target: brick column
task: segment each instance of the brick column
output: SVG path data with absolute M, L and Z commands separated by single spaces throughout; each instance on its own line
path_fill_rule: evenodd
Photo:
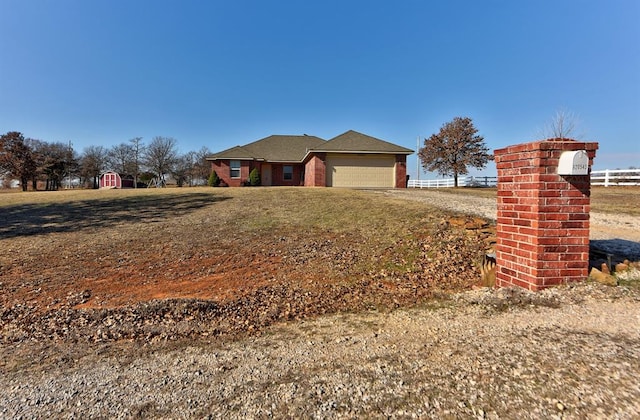
M 305 173 L 304 186 L 311 186 L 326 187 L 326 166 L 325 162 L 326 158 L 326 153 L 317 153 L 310 158 L 305 164 Z
M 590 170 L 598 144 L 565 139 L 549 139 L 495 150 L 495 159 L 498 173 L 496 271 L 496 287 L 517 286 L 536 291 L 547 287 L 586 279 L 588 275 L 589 257 Z M 582 150 L 587 152 L 589 168 L 586 175 L 558 175 L 558 166 L 562 152 Z
M 406 169 L 406 155 L 396 155 L 395 172 L 395 188 L 407 188 Z

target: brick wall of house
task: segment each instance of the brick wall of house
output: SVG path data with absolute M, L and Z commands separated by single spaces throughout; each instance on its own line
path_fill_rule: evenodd
M 284 168 L 285 164 L 272 164 L 272 186 L 299 186 L 303 184 L 303 179 L 304 165 L 300 164 L 289 164 L 293 170 L 292 179 L 288 180 L 284 180 Z
M 597 143 L 588 143 L 562 139 L 551 139 L 507 147 L 494 151 L 498 175 L 496 270 L 496 283 L 497 287 L 518 286 L 535 291 L 554 285 L 583 280 L 588 277 L 589 245 L 590 175 L 558 175 L 558 165 L 561 153 L 565 151 L 586 150 L 590 169 L 598 147 Z
M 326 158 L 326 153 L 318 153 L 312 157 L 306 162 L 304 174 L 304 186 L 319 186 L 323 187 L 326 186 L 326 166 L 325 162 Z
M 212 170 L 216 172 L 219 178 L 230 187 L 235 187 L 242 186 L 243 182 L 247 181 L 249 177 L 250 170 L 252 169 L 252 161 L 241 161 L 241 174 L 240 178 L 230 178 L 230 160 L 218 160 L 216 161 L 212 161 Z
M 396 155 L 395 176 L 395 188 L 406 188 L 407 181 L 406 177 L 407 173 L 406 168 L 406 155 Z
M 218 177 L 222 180 L 226 182 L 228 182 L 227 181 L 229 177 L 229 165 L 228 167 L 229 162 L 227 161 L 221 161 L 217 160 L 211 162 L 211 171 L 213 172 L 215 171 Z M 226 175 L 226 180 L 225 178 Z

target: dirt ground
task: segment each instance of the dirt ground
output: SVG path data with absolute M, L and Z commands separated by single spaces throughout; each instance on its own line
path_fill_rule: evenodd
M 435 293 L 466 289 L 479 281 L 477 262 L 492 239 L 492 226 L 479 217 L 453 217 L 434 211 L 425 212 L 424 206 L 385 200 L 362 192 L 288 189 L 240 190 L 197 189 L 184 191 L 96 192 L 78 195 L 62 192 L 49 202 L 30 202 L 0 207 L 2 252 L 0 256 L 0 283 L 4 340 L 16 340 L 35 336 L 64 337 L 78 330 L 87 331 L 107 314 L 122 313 L 150 304 L 170 307 L 169 300 L 214 303 L 224 309 L 215 317 L 222 319 L 228 311 L 247 313 L 241 323 L 217 327 L 213 333 L 257 329 L 272 322 L 343 310 L 417 304 Z M 121 331 L 114 338 L 127 337 L 141 333 Z M 83 328 L 76 326 L 83 317 L 91 318 Z M 250 208 L 260 213 L 252 218 Z
M 87 311 L 128 309 L 151 301 L 188 300 L 211 302 L 232 308 L 256 298 L 271 314 L 259 322 L 248 322 L 256 328 L 277 319 L 293 319 L 313 314 L 385 306 L 411 305 L 444 291 L 463 291 L 480 282 L 479 264 L 483 254 L 494 244 L 495 225 L 489 218 L 441 212 L 436 206 L 441 195 L 444 209 L 465 211 L 462 198 L 457 205 L 449 193 L 430 194 L 427 203 L 417 203 L 360 191 L 313 189 L 228 189 L 195 188 L 158 190 L 63 191 L 52 193 L 0 194 L 0 302 L 6 320 L 33 319 L 62 310 Z M 617 192 L 605 196 L 608 209 L 627 205 L 631 195 Z M 285 309 L 294 294 L 302 304 Z M 404 194 L 425 195 L 427 191 L 398 191 Z M 468 213 L 477 212 L 481 204 L 475 203 Z M 4 338 L 23 336 L 5 332 Z M 270 304 L 277 294 L 278 303 Z

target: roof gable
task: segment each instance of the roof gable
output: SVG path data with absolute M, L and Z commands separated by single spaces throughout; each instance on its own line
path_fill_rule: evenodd
M 297 162 L 301 161 L 309 149 L 320 146 L 327 141 L 314 136 L 302 135 L 272 135 L 265 138 L 246 145 L 242 147 L 251 152 L 254 156 L 259 157 L 267 161 L 278 162 Z
M 359 152 L 382 153 L 405 154 L 412 154 L 413 150 L 399 146 L 389 142 L 351 130 L 332 138 L 315 151 L 332 152 Z
M 241 146 L 236 146 L 231 148 L 215 154 L 207 158 L 208 160 L 225 159 L 239 159 L 237 160 L 255 159 L 256 158 L 250 151 L 245 148 Z
M 316 136 L 302 135 L 272 135 L 267 137 L 242 146 L 236 146 L 208 157 L 208 160 L 229 159 L 233 159 L 244 160 L 248 159 L 255 160 L 263 160 L 269 162 L 301 162 L 308 150 L 326 143 L 326 141 Z

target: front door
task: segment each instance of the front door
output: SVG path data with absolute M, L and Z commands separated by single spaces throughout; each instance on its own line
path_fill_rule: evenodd
M 261 174 L 261 185 L 266 186 L 271 186 L 272 184 L 272 176 L 271 165 L 269 164 L 264 163 L 263 165 L 262 163 Z

